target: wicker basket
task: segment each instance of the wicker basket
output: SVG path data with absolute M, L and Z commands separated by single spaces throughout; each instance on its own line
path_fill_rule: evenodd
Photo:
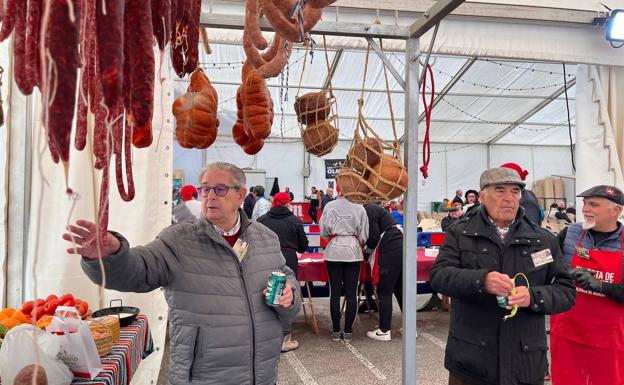
M 115 316 L 109 316 L 111 315 L 107 316 L 101 317 L 93 319 L 103 324 L 111 330 L 112 336 L 112 342 L 115 343 L 119 340 L 120 332 L 120 327 L 119 318 Z
M 89 326 L 92 335 L 94 339 L 97 350 L 100 357 L 104 357 L 112 351 L 113 340 L 112 335 L 110 328 L 105 325 L 101 322 L 96 320 L 89 320 Z
M 323 121 L 310 125 L 305 129 L 303 130 L 302 135 L 304 146 L 307 152 L 317 156 L 322 156 L 328 154 L 335 147 L 338 142 L 338 130 L 326 121 Z

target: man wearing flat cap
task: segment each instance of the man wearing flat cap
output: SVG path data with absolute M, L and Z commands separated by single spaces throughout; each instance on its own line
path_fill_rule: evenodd
M 459 219 L 447 232 L 444 244 L 430 272 L 430 279 L 433 289 L 452 298 L 450 325 L 445 357 L 445 366 L 449 371 L 449 385 L 494 385 L 543 384 L 547 361 L 547 342 L 545 328 L 545 315 L 566 311 L 574 305 L 575 294 L 573 281 L 564 265 L 561 253 L 555 237 L 526 218 L 519 202 L 525 184 L 516 171 L 506 168 L 493 168 L 482 173 L 480 180 L 480 206 L 473 215 Z
M 566 263 L 570 268 L 577 285 L 577 304 L 569 311 L 551 319 L 551 348 L 553 384 L 560 385 L 573 385 L 590 383 L 604 385 L 624 385 L 624 288 L 622 281 L 624 242 L 623 224 L 618 221 L 624 204 L 624 194 L 617 187 L 605 185 L 597 185 L 577 195 L 583 198 L 583 209 L 584 223 L 573 223 L 559 233 L 559 239 Z

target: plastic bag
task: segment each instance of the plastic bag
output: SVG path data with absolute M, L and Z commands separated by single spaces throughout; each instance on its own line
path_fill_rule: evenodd
M 31 364 L 37 364 L 44 368 L 48 381 L 48 385 L 67 385 L 71 383 L 73 379 L 73 375 L 69 369 L 63 362 L 56 358 L 57 354 L 61 351 L 61 346 L 52 336 L 32 325 L 24 324 L 16 327 L 7 334 L 0 350 L 0 374 L 3 384 L 13 384 L 15 377 L 22 368 Z M 39 359 L 37 362 L 37 355 Z
M 80 319 L 80 315 L 75 308 L 67 307 L 58 307 L 53 320 L 45 329 L 62 347 L 59 358 L 66 364 L 76 377 L 93 379 L 102 369 L 101 361 L 93 338 L 90 331 L 88 324 Z

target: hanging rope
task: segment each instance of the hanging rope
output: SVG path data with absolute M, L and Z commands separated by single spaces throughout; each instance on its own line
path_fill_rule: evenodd
M 428 178 L 428 167 L 430 160 L 431 149 L 430 142 L 430 134 L 431 114 L 433 109 L 433 105 L 435 97 L 435 85 L 432 67 L 429 63 L 424 70 L 423 80 L 421 90 L 426 122 L 426 127 L 423 145 L 423 165 L 419 168 L 424 178 Z M 430 88 L 431 90 L 429 103 L 426 99 L 426 94 L 428 75 L 431 79 L 431 84 Z

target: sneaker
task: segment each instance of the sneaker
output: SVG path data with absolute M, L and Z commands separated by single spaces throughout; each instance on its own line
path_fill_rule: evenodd
M 282 343 L 281 352 L 286 352 L 294 350 L 298 348 L 299 347 L 299 343 L 291 338 L 291 334 L 287 334 L 289 335 L 285 336 Z
M 335 342 L 336 342 L 340 341 L 341 337 L 341 332 L 333 332 L 332 330 L 331 335 L 331 340 Z
M 349 333 L 343 332 L 342 339 L 343 337 L 344 342 L 351 342 L 352 340 L 352 333 Z
M 381 341 L 390 341 L 391 339 L 391 333 L 390 331 L 384 332 L 381 331 L 381 329 L 375 329 L 377 330 L 369 331 L 366 333 L 369 338 Z

